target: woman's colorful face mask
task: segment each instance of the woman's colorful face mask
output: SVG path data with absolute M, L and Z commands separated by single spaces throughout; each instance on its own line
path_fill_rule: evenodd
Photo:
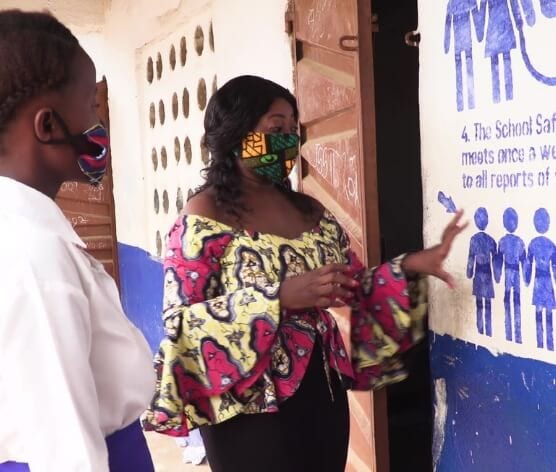
M 237 153 L 247 167 L 257 174 L 265 178 L 278 185 L 283 185 L 294 167 L 298 152 L 300 137 L 296 134 L 252 132 L 245 137 L 242 143 L 241 151 Z

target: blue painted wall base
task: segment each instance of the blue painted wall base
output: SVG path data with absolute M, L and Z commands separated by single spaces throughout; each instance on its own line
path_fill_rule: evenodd
M 556 366 L 543 362 L 506 355 L 494 356 L 487 349 L 447 336 L 441 336 L 431 333 L 431 366 L 433 379 L 446 378 L 447 398 L 447 414 L 444 445 L 437 467 L 437 472 L 501 471 L 508 472 L 556 472 Z
M 159 344 L 163 336 L 163 329 L 161 316 L 162 312 L 163 284 L 163 267 L 161 262 L 153 259 L 149 253 L 141 249 L 118 242 L 118 249 L 120 280 L 120 289 L 123 308 L 129 319 L 142 331 L 154 353 L 158 350 Z

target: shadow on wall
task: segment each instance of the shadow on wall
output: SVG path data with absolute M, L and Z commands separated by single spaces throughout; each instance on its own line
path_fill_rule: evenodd
M 556 439 L 556 366 L 543 362 L 506 355 L 495 356 L 486 349 L 448 336 L 442 336 L 431 333 L 431 352 L 432 374 L 436 387 L 435 410 L 435 427 L 435 470 L 439 472 L 479 472 L 501 470 L 508 472 L 538 471 L 547 472 L 556 470 L 556 455 L 553 450 Z
M 153 353 L 157 351 L 160 341 L 163 337 L 163 328 L 161 319 L 163 290 L 163 266 L 161 262 L 154 260 L 148 252 L 138 248 L 120 243 L 118 243 L 118 249 L 121 299 L 124 311 L 128 317 L 142 332 L 146 338 Z

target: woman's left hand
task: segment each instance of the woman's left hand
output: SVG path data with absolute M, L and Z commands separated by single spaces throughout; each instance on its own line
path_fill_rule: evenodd
M 467 227 L 467 223 L 460 225 L 459 222 L 463 214 L 463 210 L 458 210 L 455 216 L 443 231 L 441 243 L 437 245 L 415 253 L 409 254 L 403 259 L 402 265 L 402 269 L 409 275 L 417 273 L 425 275 L 430 275 L 439 278 L 448 284 L 451 288 L 455 288 L 453 276 L 444 270 L 444 262 L 449 254 L 455 237 L 463 231 Z

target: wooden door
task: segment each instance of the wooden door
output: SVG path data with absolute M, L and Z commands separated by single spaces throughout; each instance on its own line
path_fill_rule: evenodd
M 380 261 L 376 164 L 371 9 L 370 0 L 294 0 L 293 5 L 293 29 L 295 37 L 296 69 L 296 92 L 299 104 L 302 137 L 304 141 L 301 149 L 302 161 L 300 183 L 303 191 L 314 196 L 333 212 L 349 233 L 353 248 L 366 263 L 376 266 Z M 351 421 L 351 438 L 347 470 L 361 472 L 369 471 L 388 472 L 387 414 L 385 392 L 374 393 L 350 393 Z M 337 318 L 345 339 L 349 340 L 349 312 L 339 312 Z
M 86 243 L 88 252 L 103 264 L 108 273 L 118 282 L 118 271 L 117 246 L 114 207 L 112 175 L 110 167 L 102 182 L 96 188 L 86 183 L 70 182 L 64 182 L 56 198 L 57 202 L 81 239 Z M 106 79 L 97 84 L 97 91 L 98 115 L 101 122 L 108 128 L 109 124 L 109 118 Z

